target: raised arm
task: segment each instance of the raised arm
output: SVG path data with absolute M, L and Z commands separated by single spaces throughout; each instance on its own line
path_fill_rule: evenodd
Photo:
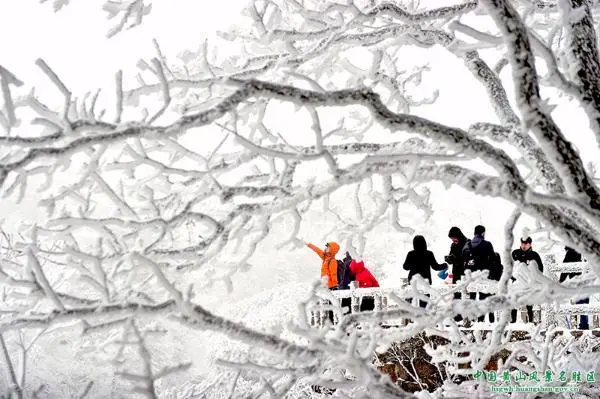
M 314 251 L 323 261 L 325 257 L 323 250 L 322 250 L 316 246 L 311 243 L 307 243 L 307 247 L 308 247 Z

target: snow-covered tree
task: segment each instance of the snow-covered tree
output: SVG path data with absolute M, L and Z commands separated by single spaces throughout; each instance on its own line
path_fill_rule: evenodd
M 594 18 L 599 9 L 595 2 L 583 0 L 483 0 L 444 5 L 442 1 L 418 2 L 255 0 L 245 9 L 246 23 L 222 34 L 219 43 L 205 42 L 176 61 L 167 60 L 156 41 L 156 58 L 140 61 L 137 81 L 124 81 L 122 72 L 115 73 L 115 88 L 82 95 L 73 92 L 42 58 L 35 63 L 61 95 L 60 108 L 46 102 L 13 71 L 0 67 L 3 101 L 0 117 L 0 189 L 5 203 L 45 211 L 33 223 L 3 223 L 1 270 L 0 340 L 9 393 L 25 398 L 40 392 L 27 381 L 27 354 L 39 340 L 72 327 L 83 335 L 82 341 L 104 361 L 113 361 L 117 377 L 130 381 L 135 391 L 153 398 L 178 386 L 173 374 L 188 371 L 194 359 L 178 359 L 157 368 L 149 342 L 173 328 L 219 332 L 261 351 L 259 355 L 221 361 L 220 366 L 235 370 L 229 385 L 231 395 L 280 397 L 311 384 L 335 387 L 357 397 L 410 397 L 373 367 L 373 351 L 431 330 L 460 346 L 453 351 L 431 348 L 435 360 L 451 362 L 461 350 L 471 352 L 473 368 L 483 368 L 494 354 L 511 344 L 503 333 L 509 318 L 504 316 L 489 336 L 468 339 L 456 332 L 437 331 L 436 326 L 455 313 L 473 316 L 526 303 L 541 304 L 599 290 L 592 277 L 600 275 L 600 193 L 593 164 L 578 153 L 568 137 L 590 133 L 600 145 L 600 64 Z M 269 235 L 278 235 L 278 250 L 289 251 L 303 247 L 307 215 L 315 210 L 335 217 L 345 246 L 361 254 L 372 230 L 384 223 L 402 234 L 414 231 L 398 217 L 405 209 L 419 210 L 424 221 L 431 215 L 430 181 L 459 186 L 477 195 L 501 198 L 515 205 L 507 223 L 503 256 L 505 271 L 495 296 L 484 302 L 436 303 L 426 315 L 407 305 L 386 313 L 349 316 L 331 337 L 301 325 L 294 327 L 294 338 L 259 331 L 208 311 L 199 298 L 214 283 L 224 283 L 231 289 L 235 273 L 252 270 L 257 249 Z M 404 71 L 401 51 L 408 46 L 441 47 L 460 59 L 485 90 L 497 117 L 462 129 L 417 115 L 415 110 L 436 100 L 439 91 L 418 92 L 429 71 L 426 65 Z M 582 252 L 593 267 L 576 288 L 560 287 L 542 275 L 530 275 L 530 287 L 511 286 L 512 264 L 508 253 L 520 214 L 530 215 L 559 239 Z M 574 349 L 566 337 L 552 337 L 548 330 L 545 342 L 528 341 L 514 348 L 506 366 L 540 369 L 564 366 L 564 358 L 553 347 Z M 151 9 L 150 1 L 107 1 L 104 10 L 119 21 L 108 37 L 140 24 Z M 579 103 L 589 119 L 589 133 L 558 125 L 552 114 L 557 100 Z M 410 316 L 417 323 L 394 331 L 377 328 L 379 319 Z M 346 336 L 345 327 L 360 319 L 372 328 Z M 114 108 L 100 110 L 96 104 L 101 95 L 113 101 Z M 350 195 L 355 214 L 335 204 Z M 93 380 L 76 388 L 82 398 L 92 390 Z M 343 379 L 337 369 L 348 370 L 354 379 Z M 58 11 L 70 1 L 53 1 Z M 454 93 L 458 102 L 466 93 Z

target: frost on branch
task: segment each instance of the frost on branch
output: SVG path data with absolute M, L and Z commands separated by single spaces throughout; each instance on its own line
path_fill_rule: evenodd
M 60 11 L 61 9 L 69 4 L 71 0 L 51 0 L 52 5 L 55 12 Z M 41 2 L 42 4 L 47 2 L 50 0 L 40 0 L 40 4 Z
M 33 391 L 16 369 L 34 343 L 20 337 L 28 332 L 49 340 L 68 326 L 100 364 L 113 364 L 119 382 L 150 398 L 169 391 L 162 384 L 174 373 L 188 373 L 196 359 L 163 359 L 154 345 L 173 331 L 216 331 L 251 348 L 246 357 L 234 352 L 217 364 L 234 376 L 225 389 L 233 396 L 281 396 L 313 385 L 339 390 L 348 396 L 409 397 L 373 366 L 373 354 L 424 333 L 439 335 L 452 345 L 426 348 L 429 356 L 446 374 L 442 379 L 453 389 L 482 389 L 469 382 L 457 388 L 451 381 L 493 361 L 503 349 L 512 354 L 498 363 L 498 369 L 560 368 L 578 346 L 550 328 L 545 336 L 533 328 L 529 340 L 515 344 L 505 332 L 508 320 L 504 315 L 491 333 L 461 332 L 450 316 L 459 313 L 472 317 L 528 304 L 541 305 L 597 290 L 591 273 L 600 274 L 600 221 L 597 180 L 567 139 L 569 128 L 557 124 L 539 87 L 551 88 L 585 105 L 591 119 L 594 108 L 593 71 L 586 72 L 580 42 L 594 34 L 590 11 L 580 20 L 565 18 L 571 37 L 565 45 L 580 62 L 576 82 L 562 67 L 551 27 L 568 12 L 539 2 L 526 9 L 501 1 L 469 2 L 426 9 L 383 2 L 255 1 L 247 8 L 247 24 L 222 35 L 237 52 L 233 55 L 219 52 L 219 42 L 206 42 L 171 65 L 155 42 L 157 56 L 139 62 L 138 83 L 125 81 L 121 72 L 115 75 L 115 88 L 82 95 L 75 93 L 44 59 L 35 63 L 54 87 L 55 102 L 46 103 L 12 73 L 0 67 L 3 95 L 0 143 L 0 184 L 2 199 L 18 207 L 33 202 L 37 219 L 4 224 L 0 270 L 2 301 L 0 329 L 12 392 Z M 537 218 L 541 228 L 582 252 L 594 268 L 572 287 L 561 287 L 543 275 L 518 273 L 520 282 L 510 283 L 513 270 L 507 255 L 512 241 L 502 247 L 507 272 L 494 296 L 482 301 L 452 301 L 454 292 L 439 291 L 422 281 L 390 296 L 398 307 L 346 317 L 329 336 L 302 325 L 290 327 L 293 339 L 276 331 L 262 331 L 213 313 L 203 305 L 212 290 L 234 289 L 235 274 L 259 268 L 261 247 L 273 242 L 279 252 L 301 248 L 312 211 L 334 220 L 344 246 L 362 254 L 379 226 L 392 226 L 400 240 L 415 232 L 406 217 L 417 210 L 424 221 L 433 215 L 432 182 L 457 185 L 477 195 L 503 198 L 516 206 L 505 229 L 510 238 L 522 213 Z M 479 121 L 466 130 L 417 115 L 418 108 L 435 102 L 440 92 L 419 90 L 429 76 L 430 65 L 408 66 L 401 50 L 409 45 L 430 49 L 440 46 L 459 59 L 484 91 L 498 119 Z M 151 8 L 142 1 L 106 2 L 105 9 L 118 23 L 109 35 L 139 24 Z M 431 308 L 425 314 L 400 297 L 423 295 L 419 287 L 431 296 Z M 515 109 L 506 88 L 504 56 L 508 60 L 518 97 Z M 415 323 L 394 330 L 381 328 L 381 320 L 410 317 Z M 467 14 L 498 31 L 481 32 L 457 20 Z M 482 273 L 469 274 L 457 292 L 482 283 Z M 311 298 L 335 300 L 330 292 L 316 286 Z M 548 76 L 538 77 L 535 55 L 547 65 Z M 461 352 L 468 352 L 470 368 L 449 367 L 463 361 Z M 115 102 L 109 109 L 98 109 L 98 98 Z M 80 388 L 85 395 L 97 388 L 86 381 Z
M 151 12 L 152 8 L 152 4 L 146 4 L 145 0 L 104 0 L 103 9 L 107 14 L 107 19 L 115 19 L 118 21 L 112 29 L 107 33 L 107 37 L 110 38 L 126 29 L 130 29 L 142 24 L 143 18 Z M 69 5 L 72 0 L 50 0 L 52 5 L 55 12 L 61 11 L 64 7 Z M 39 0 L 41 4 L 50 1 L 48 0 Z
M 103 7 L 104 11 L 108 14 L 107 18 L 111 19 L 116 18 L 120 18 L 119 22 L 107 33 L 107 37 L 110 38 L 125 29 L 130 29 L 139 25 L 142 23 L 144 17 L 150 13 L 152 8 L 151 4 L 146 5 L 143 0 L 121 1 L 114 1 L 110 0 L 105 3 Z

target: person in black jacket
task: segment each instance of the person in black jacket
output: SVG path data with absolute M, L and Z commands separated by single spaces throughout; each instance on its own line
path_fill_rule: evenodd
M 474 228 L 474 235 L 473 239 L 467 241 L 467 242 L 463 248 L 463 254 L 464 268 L 473 271 L 486 270 L 491 271 L 495 261 L 495 252 L 493 246 L 489 241 L 485 240 L 485 226 L 479 225 Z
M 464 268 L 473 271 L 488 270 L 488 277 L 493 277 L 497 268 L 495 264 L 496 262 L 496 254 L 492 245 L 489 241 L 485 240 L 485 226 L 479 225 L 474 228 L 474 235 L 473 239 L 467 241 L 463 249 L 463 256 Z M 482 300 L 492 295 L 492 294 L 480 292 L 478 293 L 472 292 L 469 297 L 474 301 L 478 296 L 480 300 Z M 495 318 L 492 312 L 489 315 L 490 322 L 494 322 Z M 478 321 L 482 322 L 485 320 L 485 316 L 479 316 Z
M 438 264 L 433 253 L 427 249 L 427 244 L 425 238 L 420 235 L 416 235 L 413 240 L 413 250 L 408 252 L 406 259 L 403 265 L 404 269 L 409 271 L 408 282 L 410 283 L 414 275 L 418 274 L 420 275 L 431 284 L 432 281 L 431 276 L 431 268 L 437 271 L 446 270 L 448 266 L 446 263 Z M 426 302 L 424 301 L 420 301 L 420 306 L 425 308 Z
M 566 253 L 562 263 L 568 263 L 583 262 L 582 255 L 572 248 L 566 246 L 565 249 Z M 579 329 L 584 330 L 589 329 L 588 316 L 586 315 L 581 315 L 579 321 Z M 559 280 L 561 283 L 576 276 L 581 275 L 581 272 L 572 272 L 570 273 L 561 273 Z M 576 304 L 589 304 L 589 298 L 585 298 L 576 302 Z
M 566 250 L 565 256 L 562 263 L 571 263 L 582 262 L 582 255 L 572 248 L 565 245 L 565 252 Z M 569 273 L 561 273 L 559 278 L 559 282 L 563 283 L 566 279 L 570 279 L 576 276 L 581 275 L 581 272 L 573 272 Z
M 520 248 L 516 249 L 512 252 L 512 259 L 516 262 L 520 262 L 525 263 L 529 266 L 531 262 L 535 262 L 540 272 L 543 273 L 543 264 L 541 258 L 537 252 L 532 250 L 532 241 L 531 237 L 521 238 Z M 526 305 L 527 313 L 529 322 L 533 322 L 533 306 L 529 305 Z M 516 322 L 517 311 L 513 309 L 511 312 L 511 321 Z
M 532 261 L 535 261 L 540 272 L 543 273 L 543 264 L 541 258 L 537 252 L 532 249 L 532 241 L 531 237 L 521 238 L 521 243 L 520 248 L 516 249 L 512 252 L 512 257 L 514 261 L 528 264 Z
M 455 284 L 461 279 L 464 274 L 464 270 L 463 249 L 468 241 L 467 238 L 458 227 L 454 226 L 449 230 L 448 236 L 452 242 L 449 254 L 444 258 L 447 263 L 452 265 L 452 283 Z
M 452 265 L 452 283 L 455 284 L 464 276 L 464 268 L 463 249 L 467 242 L 467 237 L 462 232 L 460 228 L 454 226 L 450 228 L 448 235 L 452 242 L 449 253 L 444 259 L 447 263 Z M 454 292 L 454 299 L 461 299 L 461 292 Z M 454 317 L 457 322 L 462 320 L 462 316 L 459 314 Z

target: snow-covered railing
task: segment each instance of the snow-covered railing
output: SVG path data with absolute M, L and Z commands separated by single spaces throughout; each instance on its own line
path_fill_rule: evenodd
M 589 299 L 589 304 L 575 304 L 573 300 L 569 303 L 557 304 L 549 307 L 548 312 L 548 317 L 552 323 L 564 326 L 569 329 L 573 329 L 573 327 L 579 326 L 581 317 L 585 315 L 588 319 L 589 328 L 600 328 L 600 295 L 591 295 Z M 579 262 L 557 263 L 552 255 L 550 255 L 545 258 L 544 264 L 547 265 L 545 274 L 554 280 L 559 281 L 561 273 L 569 273 L 586 272 L 591 270 L 591 264 L 585 261 Z
M 410 299 L 412 305 L 417 306 L 420 298 L 416 298 L 414 288 L 408 284 L 400 287 L 370 288 L 351 289 L 347 290 L 330 291 L 331 298 L 322 297 L 309 308 L 310 312 L 309 320 L 312 326 L 318 327 L 327 325 L 327 321 L 330 317 L 330 312 L 333 312 L 333 324 L 337 324 L 342 316 L 349 310 L 353 313 L 359 312 L 361 304 L 365 298 L 374 300 L 374 311 L 379 312 L 393 309 L 397 307 L 397 299 L 406 300 Z M 471 283 L 467 285 L 461 285 L 461 290 L 456 290 L 456 286 L 451 284 L 432 287 L 432 293 L 437 293 L 441 296 L 447 296 L 448 300 L 452 299 L 456 291 L 460 297 L 470 298 L 470 294 L 475 293 L 477 298 L 478 293 L 494 294 L 498 288 L 495 281 L 488 283 Z M 410 319 L 400 319 L 393 322 L 404 325 L 408 323 Z M 518 309 L 519 317 L 523 317 L 526 308 Z M 501 311 L 494 312 L 496 318 L 501 315 Z M 488 313 L 484 317 L 486 322 L 490 322 Z M 534 311 L 539 312 L 539 307 L 534 307 Z M 342 302 L 348 302 L 346 306 L 342 307 Z M 422 290 L 418 290 L 422 294 L 426 293 Z
M 343 310 L 341 302 L 348 302 L 350 312 L 355 313 L 360 311 L 360 306 L 365 298 L 373 298 L 375 312 L 391 310 L 397 307 L 397 298 L 403 299 L 412 298 L 412 306 L 418 306 L 418 298 L 413 298 L 415 294 L 414 287 L 406 284 L 399 287 L 371 288 L 330 291 L 331 296 L 327 298 L 323 297 L 319 299 L 309 308 L 310 312 L 309 320 L 312 326 L 319 327 L 327 325 L 332 311 L 333 324 L 337 324 L 344 313 L 348 312 L 347 305 Z M 600 299 L 594 295 L 590 299 L 590 304 L 579 304 L 533 305 L 534 322 L 540 322 L 545 325 L 558 324 L 570 329 L 574 326 L 578 326 L 581 315 L 588 315 L 589 328 L 600 328 Z M 497 290 L 497 282 L 490 280 L 489 282 L 473 283 L 461 285 L 459 290 L 455 285 L 450 284 L 432 287 L 431 291 L 452 300 L 455 292 L 459 293 L 459 298 L 469 298 L 471 293 L 485 293 L 494 294 Z M 560 273 L 582 272 L 590 270 L 591 266 L 587 262 L 565 263 L 556 264 L 551 255 L 546 255 L 544 260 L 546 276 L 558 281 Z M 526 307 L 523 306 L 517 309 L 517 322 L 525 322 L 527 316 Z M 389 322 L 402 325 L 409 323 L 410 319 L 401 319 Z M 492 312 L 498 321 L 502 313 L 510 310 Z M 488 312 L 484 316 L 484 322 L 490 323 Z M 423 290 L 417 291 L 424 294 Z
M 587 262 L 583 262 L 561 263 L 555 264 L 557 263 L 550 263 L 548 266 L 548 270 L 551 274 L 551 277 L 558 279 L 561 273 L 565 273 L 582 272 L 591 270 L 591 265 Z

